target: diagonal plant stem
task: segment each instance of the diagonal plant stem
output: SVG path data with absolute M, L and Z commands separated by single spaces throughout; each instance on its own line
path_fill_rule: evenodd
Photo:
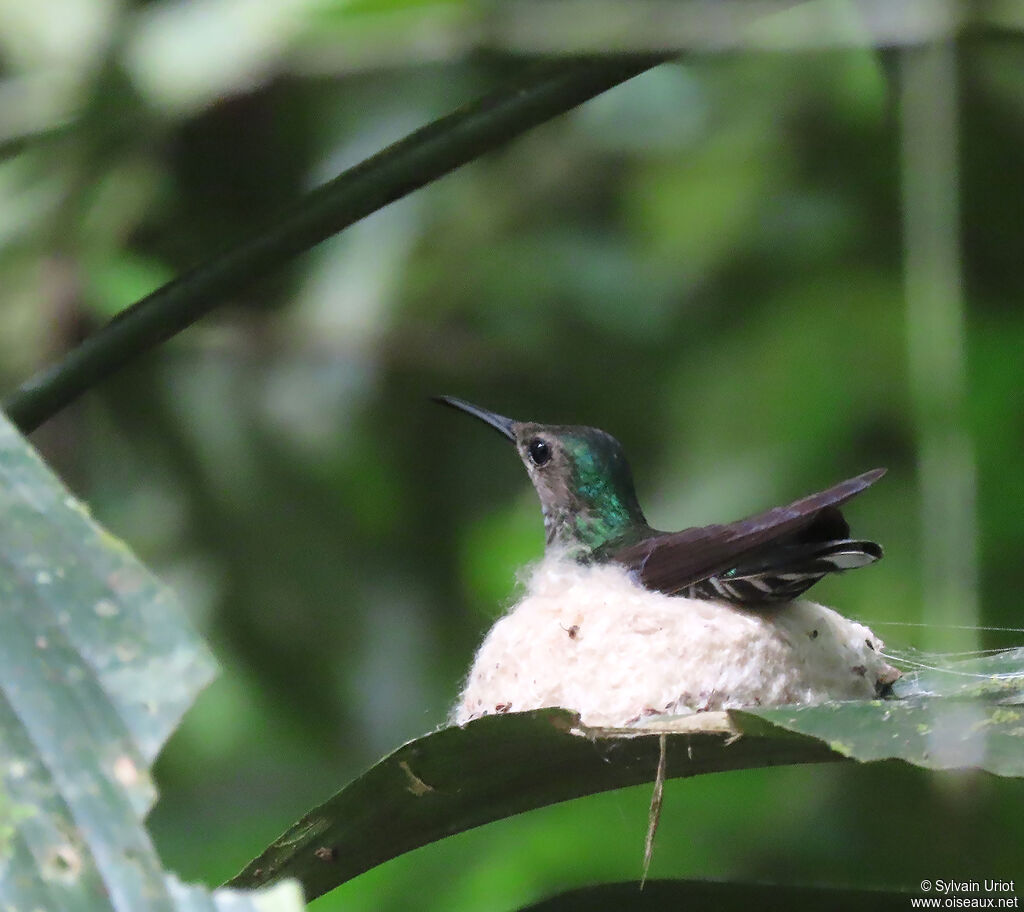
M 28 379 L 2 403 L 10 419 L 24 432 L 31 431 L 83 393 L 139 355 L 175 335 L 250 283 L 357 221 L 541 123 L 674 56 L 662 53 L 579 57 L 536 64 L 519 77 L 490 94 L 414 132 L 308 194 L 290 213 L 239 245 L 190 270 L 131 306 L 57 362 Z

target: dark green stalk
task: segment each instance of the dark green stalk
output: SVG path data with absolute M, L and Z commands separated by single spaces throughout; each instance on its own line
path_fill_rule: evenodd
M 668 53 L 559 59 L 531 67 L 525 74 L 487 96 L 416 131 L 308 194 L 290 213 L 250 239 L 191 270 L 134 304 L 58 361 L 23 383 L 2 405 L 10 418 L 24 433 L 32 430 L 87 390 L 137 356 L 178 333 L 250 283 L 355 222 L 539 124 L 672 57 Z

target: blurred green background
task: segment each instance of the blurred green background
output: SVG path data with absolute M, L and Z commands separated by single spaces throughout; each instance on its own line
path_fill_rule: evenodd
M 187 718 L 156 767 L 162 796 L 149 821 L 167 865 L 189 880 L 220 883 L 305 811 L 398 744 L 442 724 L 482 634 L 514 596 L 516 567 L 541 555 L 543 534 L 535 498 L 514 455 L 494 434 L 427 401 L 430 394 L 452 393 L 522 419 L 600 425 L 624 442 L 649 519 L 663 529 L 735 518 L 883 464 L 891 474 L 849 509 L 855 531 L 883 542 L 888 556 L 878 567 L 819 585 L 816 597 L 872 624 L 891 647 L 962 648 L 1019 644 L 1024 636 L 901 624 L 1020 626 L 1024 564 L 1024 277 L 1024 43 L 1015 32 L 967 26 L 956 43 L 930 52 L 875 44 L 856 3 L 828 3 L 847 40 L 769 51 L 738 29 L 720 53 L 697 49 L 618 88 L 366 220 L 250 290 L 45 425 L 32 439 L 100 518 L 177 589 L 225 669 Z M 634 35 L 606 4 L 559 25 L 549 5 L 318 0 L 162 0 L 134 4 L 117 0 L 0 0 L 0 379 L 8 390 L 135 299 L 274 218 L 303 192 L 404 134 L 501 84 L 531 50 L 573 49 L 584 28 L 642 42 L 658 31 L 642 16 Z M 1024 785 L 980 775 L 933 775 L 886 764 L 751 771 L 669 783 L 651 875 L 914 887 L 921 879 L 1023 878 Z M 315 909 L 509 909 L 571 885 L 639 876 L 649 787 L 580 800 L 488 826 L 390 862 L 318 901 Z

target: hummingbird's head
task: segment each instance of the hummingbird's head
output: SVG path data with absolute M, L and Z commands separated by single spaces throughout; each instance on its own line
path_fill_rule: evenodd
M 605 431 L 592 427 L 551 425 L 516 421 L 454 397 L 437 397 L 435 401 L 471 414 L 494 428 L 515 445 L 541 501 L 545 524 L 547 546 L 571 550 L 576 556 L 585 556 L 612 542 L 619 542 L 649 531 L 636 497 L 630 468 L 619 442 Z

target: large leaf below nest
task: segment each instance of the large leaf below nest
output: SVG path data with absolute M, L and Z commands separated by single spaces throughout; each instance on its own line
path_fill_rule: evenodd
M 580 725 L 576 715 L 560 708 L 486 717 L 463 726 L 443 729 L 402 746 L 292 826 L 231 882 L 234 886 L 257 886 L 288 877 L 301 881 L 309 898 L 318 896 L 393 856 L 474 826 L 556 802 L 654 779 L 664 735 L 667 778 L 773 765 L 855 759 L 863 761 L 894 758 L 927 768 L 974 767 L 1005 775 L 1024 775 L 1024 724 L 1021 720 L 1024 650 L 904 680 L 897 699 L 806 707 L 708 713 L 661 719 L 630 729 L 593 729 Z
M 411 849 L 481 824 L 559 801 L 652 780 L 658 765 L 661 733 L 666 732 L 667 776 L 678 777 L 726 770 L 843 759 L 817 740 L 789 735 L 738 738 L 725 713 L 708 713 L 664 721 L 664 728 L 591 729 L 580 726 L 576 715 L 557 708 L 516 714 L 487 716 L 462 727 L 450 727 L 405 744 L 296 823 L 230 882 L 234 886 L 257 886 L 288 877 L 301 881 L 308 898 L 316 897 L 379 863 Z
M 288 887 L 257 898 L 230 891 L 214 893 L 182 885 L 164 872 L 141 821 L 155 797 L 149 773 L 150 764 L 184 712 L 215 671 L 214 662 L 169 593 L 121 544 L 95 523 L 0 414 L 0 727 L 0 908 L 22 910 L 157 910 L 302 908 L 296 889 Z
M 978 768 L 1002 776 L 1024 777 L 1024 647 L 982 658 L 923 669 L 899 681 L 895 700 L 750 710 L 730 713 L 739 730 L 765 737 L 773 728 L 818 738 L 843 755 L 861 761 L 897 759 L 930 769 Z

